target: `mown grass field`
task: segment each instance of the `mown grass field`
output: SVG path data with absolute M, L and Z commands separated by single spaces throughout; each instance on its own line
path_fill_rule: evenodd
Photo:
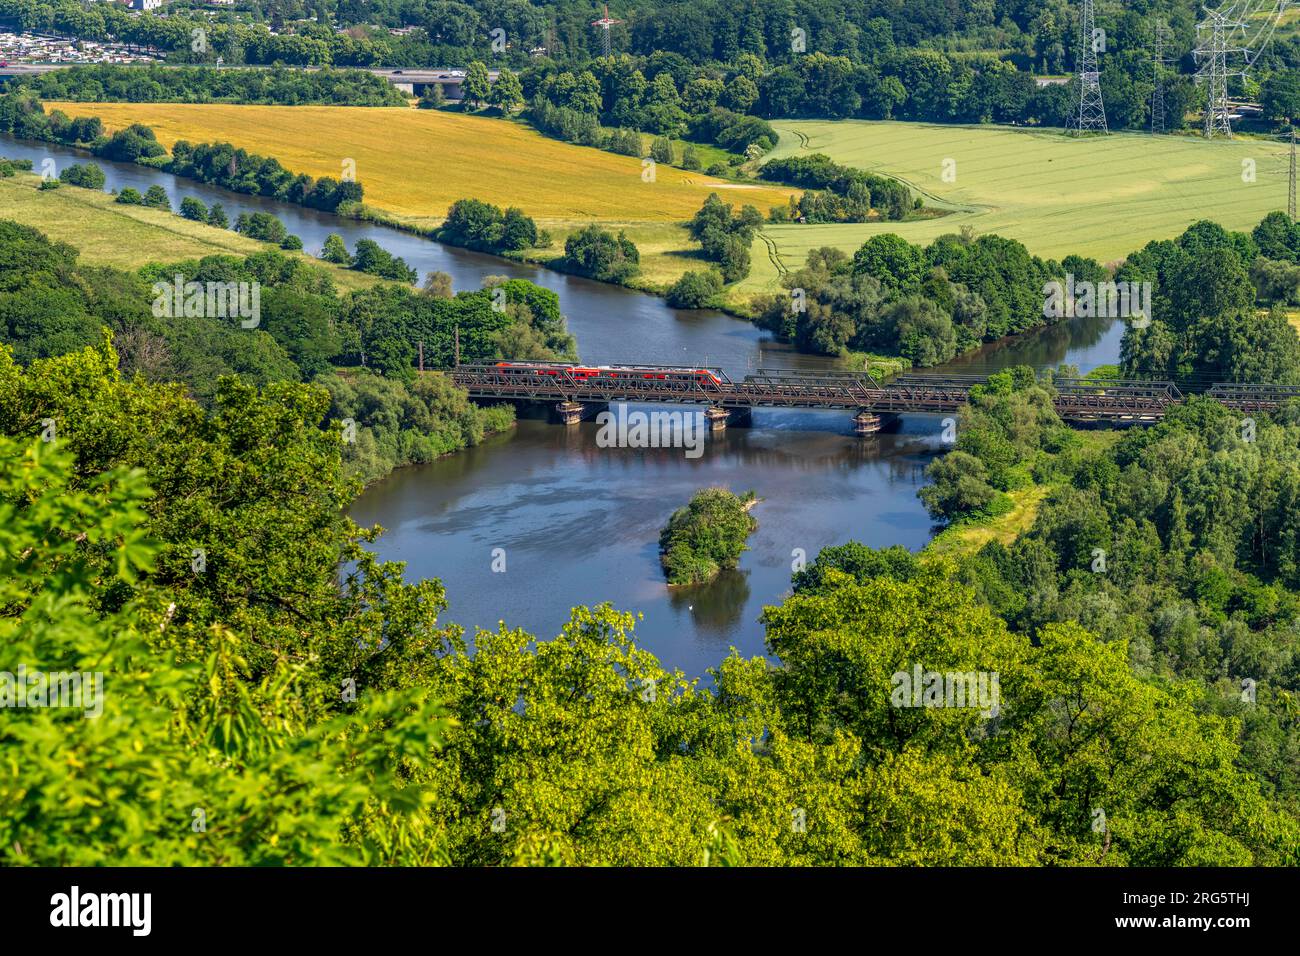
M 193 222 L 162 210 L 116 203 L 107 193 L 65 185 L 55 190 L 38 190 L 40 178 L 33 174 L 0 179 L 0 217 L 35 227 L 50 238 L 68 243 L 80 250 L 80 263 L 134 270 L 150 262 L 171 262 L 218 254 L 244 256 L 271 248 L 267 244 L 243 237 L 235 232 Z M 334 266 L 296 252 L 288 253 L 330 270 L 340 289 L 366 288 L 379 281 L 373 277 Z
M 917 222 L 770 226 L 754 244 L 754 273 L 739 288 L 748 292 L 775 289 L 780 267 L 799 268 L 810 249 L 830 244 L 850 253 L 872 235 L 891 231 L 921 245 L 967 224 L 981 234 L 995 233 L 1022 241 L 1034 254 L 1057 259 L 1074 252 L 1108 262 L 1120 259 L 1153 239 L 1172 238 L 1193 222 L 1207 217 L 1233 229 L 1251 229 L 1268 211 L 1286 207 L 1287 177 L 1284 147 L 1278 143 L 1246 138 L 1208 142 L 1198 138 L 1123 133 L 1077 140 L 1058 132 L 983 126 L 943 126 L 913 123 L 853 121 L 776 121 L 781 140 L 772 157 L 825 153 L 840 163 L 899 178 L 926 196 L 929 204 L 953 209 L 952 215 Z M 1254 160 L 1255 183 L 1243 182 L 1243 160 Z M 945 159 L 955 161 L 955 182 L 943 181 Z
M 924 549 L 924 554 L 933 557 L 964 557 L 973 555 L 991 541 L 996 541 L 1005 546 L 1009 546 L 1034 525 L 1039 509 L 1051 490 L 1050 486 L 1034 485 L 1008 493 L 1013 501 L 1012 510 L 995 518 L 946 528 L 935 536 Z
M 99 115 L 111 131 L 138 121 L 150 125 L 166 147 L 181 138 L 192 142 L 223 141 L 278 159 L 289 170 L 339 178 L 346 158 L 356 162 L 356 176 L 365 188 L 365 202 L 412 223 L 428 225 L 439 223 L 452 202 L 468 196 L 504 206 L 518 206 L 544 226 L 582 221 L 658 223 L 689 220 L 713 190 L 763 209 L 786 202 L 790 189 L 729 183 L 700 173 L 658 166 L 654 182 L 644 182 L 640 160 L 546 138 L 522 123 L 447 111 L 379 108 L 47 102 L 70 115 Z

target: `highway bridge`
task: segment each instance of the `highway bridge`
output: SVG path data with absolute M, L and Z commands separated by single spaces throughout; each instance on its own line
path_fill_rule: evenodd
M 663 366 L 588 366 L 532 363 L 461 364 L 452 370 L 453 381 L 477 399 L 555 402 L 559 419 L 572 424 L 614 401 L 706 405 L 706 414 L 715 429 L 744 422 L 754 408 L 841 409 L 855 412 L 855 427 L 859 434 L 872 434 L 882 429 L 886 417 L 904 414 L 952 414 L 968 401 L 970 390 L 987 380 L 981 376 L 903 374 L 882 384 L 863 372 L 813 373 L 795 370 L 759 370 L 737 381 L 718 368 Z M 1186 400 L 1175 383 L 1119 380 L 1100 382 L 1074 378 L 1056 378 L 1054 406 L 1063 420 L 1074 423 L 1150 424 L 1161 419 L 1169 408 Z M 1222 383 L 1212 386 L 1206 393 L 1226 406 L 1248 413 L 1271 411 L 1288 399 L 1300 397 L 1300 387 Z
M 456 100 L 461 98 L 461 88 L 465 72 L 463 67 L 453 68 L 368 68 L 367 72 L 383 78 L 405 92 L 418 96 L 430 85 L 440 85 L 447 99 Z M 28 76 L 37 76 L 48 72 L 80 66 L 95 65 L 84 63 L 24 63 L 12 62 L 0 67 L 0 79 Z M 194 64 L 148 63 L 118 64 L 119 68 L 130 69 L 145 66 L 180 67 Z M 235 65 L 209 66 L 213 69 L 272 69 L 266 66 Z M 279 68 L 313 71 L 321 68 L 313 66 L 287 66 Z M 499 72 L 489 68 L 488 77 L 491 82 L 495 82 Z

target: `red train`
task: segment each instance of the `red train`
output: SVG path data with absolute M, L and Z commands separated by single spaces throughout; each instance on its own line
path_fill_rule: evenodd
M 642 367 L 636 366 L 581 366 L 538 363 L 498 362 L 494 367 L 500 369 L 508 369 L 513 374 L 548 376 L 554 377 L 567 374 L 580 383 L 596 379 L 644 379 L 670 381 L 688 380 L 704 385 L 710 384 L 720 386 L 724 384 L 717 374 L 707 369 Z

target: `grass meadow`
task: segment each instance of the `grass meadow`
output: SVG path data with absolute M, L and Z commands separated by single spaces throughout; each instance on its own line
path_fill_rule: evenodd
M 228 230 L 197 223 L 159 209 L 116 203 L 113 197 L 103 192 L 65 185 L 55 190 L 39 190 L 40 177 L 21 173 L 13 177 L 0 179 L 0 219 L 9 219 L 35 227 L 52 239 L 69 243 L 80 251 L 80 263 L 134 270 L 150 262 L 171 262 L 218 254 L 245 256 L 272 247 Z M 286 252 L 329 270 L 339 289 L 368 288 L 380 279 L 328 264 L 299 252 Z
M 983 126 L 947 126 L 913 123 L 853 121 L 777 121 L 781 139 L 773 157 L 823 152 L 840 163 L 901 179 L 925 196 L 930 204 L 952 210 L 949 216 L 911 222 L 768 226 L 754 245 L 754 272 L 738 289 L 753 292 L 775 289 L 780 269 L 798 269 L 810 249 L 829 244 L 850 253 L 873 234 L 892 232 L 920 244 L 969 224 L 979 234 L 995 233 L 1022 241 L 1034 254 L 1057 259 L 1074 252 L 1110 263 L 1154 240 L 1174 237 L 1194 221 L 1208 218 L 1234 229 L 1250 229 L 1272 210 L 1286 207 L 1287 179 L 1285 148 L 1277 142 L 1245 138 L 1209 142 L 1190 136 L 1150 136 L 1131 132 L 1079 139 L 1058 132 Z M 1243 180 L 1253 161 L 1254 182 Z

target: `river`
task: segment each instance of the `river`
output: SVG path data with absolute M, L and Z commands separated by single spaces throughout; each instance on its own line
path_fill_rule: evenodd
M 940 449 L 940 418 L 904 415 L 895 431 L 865 439 L 854 436 L 850 413 L 765 410 L 755 412 L 752 426 L 709 437 L 702 456 L 689 460 L 681 449 L 609 449 L 597 447 L 595 423 L 566 427 L 524 417 L 512 432 L 431 464 L 404 469 L 367 489 L 350 510 L 355 521 L 387 529 L 373 547 L 383 559 L 406 561 L 408 578 L 438 577 L 446 585 L 450 604 L 446 618 L 468 628 L 522 627 L 542 638 L 554 637 L 575 605 L 610 601 L 619 609 L 642 613 L 636 638 L 668 667 L 699 677 L 735 647 L 744 657 L 764 653 L 761 609 L 788 594 L 792 565 L 802 553 L 810 562 L 820 548 L 852 539 L 874 546 L 924 547 L 933 529 L 917 495 L 925 467 Z M 306 251 L 318 253 L 328 233 L 339 233 L 351 247 L 358 238 L 372 238 L 423 274 L 437 269 L 451 275 L 455 289 L 478 288 L 487 274 L 525 278 L 557 292 L 583 361 L 712 365 L 739 376 L 756 368 L 835 368 L 832 360 L 795 353 L 752 325 L 719 312 L 674 310 L 655 297 L 439 244 L 389 227 L 340 219 L 332 214 L 239 194 L 138 166 L 94 160 L 106 171 L 108 189 L 163 185 L 176 209 L 185 195 L 223 204 L 232 222 L 240 212 L 270 211 L 303 240 Z M 658 565 L 657 536 L 672 511 L 709 484 L 756 492 L 762 500 L 752 512 L 759 525 L 737 570 L 705 586 L 669 590 Z M 1122 322 L 1078 319 L 979 350 L 934 372 L 987 373 L 1016 363 L 1051 369 L 1064 362 L 1086 370 L 1118 360 Z M 0 136 L 0 155 L 64 164 L 87 161 L 79 151 Z

